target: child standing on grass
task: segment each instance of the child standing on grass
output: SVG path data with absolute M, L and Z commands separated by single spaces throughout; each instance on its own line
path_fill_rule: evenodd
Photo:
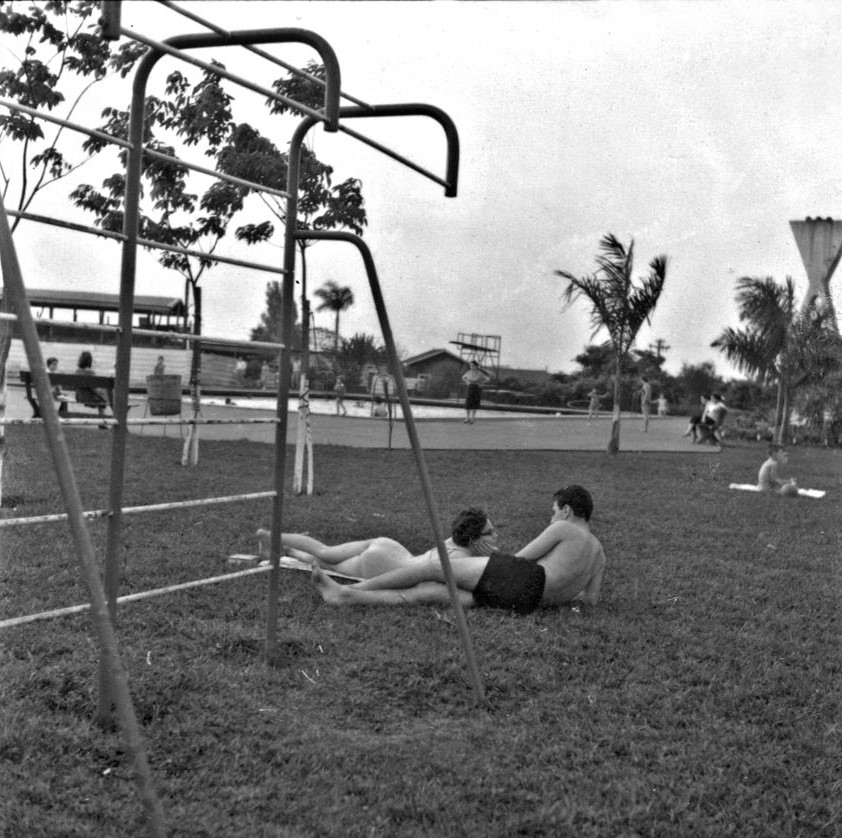
M 592 419 L 597 417 L 603 395 L 599 393 L 595 387 L 589 393 L 588 419 Z
M 336 402 L 336 415 L 347 416 L 347 411 L 344 402 L 346 392 L 346 388 L 342 376 L 338 376 L 336 379 L 334 389 L 334 394 Z
M 758 476 L 758 489 L 762 491 L 773 491 L 785 497 L 795 497 L 798 493 L 796 482 L 794 478 L 784 479 L 779 476 L 778 467 L 787 465 L 788 459 L 788 453 L 783 445 L 773 443 L 768 446 L 769 457 L 761 466 Z

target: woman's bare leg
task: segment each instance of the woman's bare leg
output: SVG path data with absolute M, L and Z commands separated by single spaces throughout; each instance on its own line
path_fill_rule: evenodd
M 314 538 L 302 534 L 284 533 L 282 537 L 282 551 L 287 555 L 352 576 L 367 578 L 401 567 L 412 559 L 411 553 L 397 541 L 386 537 L 350 542 L 333 546 L 327 545 Z M 262 529 L 257 532 L 261 557 L 269 558 L 271 534 L 269 530 Z
M 413 562 L 399 568 L 352 585 L 355 590 L 395 590 L 411 588 L 426 582 L 446 583 L 444 572 L 439 559 L 435 556 L 428 561 Z M 486 556 L 468 556 L 451 563 L 452 570 L 457 587 L 469 591 L 473 590 L 484 570 L 488 560 Z
M 319 567 L 314 567 L 312 577 L 315 585 L 325 602 L 332 605 L 387 605 L 450 604 L 450 599 L 447 588 L 444 584 L 437 582 L 427 582 L 405 589 L 360 590 L 358 585 L 341 585 L 333 581 Z M 463 607 L 471 607 L 474 603 L 472 595 L 467 591 L 459 590 L 458 595 Z
M 350 542 L 333 546 L 327 545 L 310 536 L 294 533 L 283 533 L 281 541 L 283 550 L 287 549 L 308 555 L 329 564 L 336 564 L 350 558 L 357 556 L 363 552 L 373 543 L 374 539 Z M 271 537 L 271 531 L 264 529 L 259 529 L 257 533 L 261 554 L 268 557 Z

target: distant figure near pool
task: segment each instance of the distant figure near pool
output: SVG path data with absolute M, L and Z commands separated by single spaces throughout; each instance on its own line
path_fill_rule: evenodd
M 482 385 L 491 380 L 480 368 L 476 360 L 471 360 L 468 371 L 463 375 L 462 380 L 467 386 L 467 391 L 465 404 L 466 416 L 464 423 L 473 424 L 476 418 L 477 409 L 480 407 L 482 394 Z

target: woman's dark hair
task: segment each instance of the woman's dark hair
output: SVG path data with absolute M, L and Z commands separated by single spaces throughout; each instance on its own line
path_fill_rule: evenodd
M 92 368 L 93 361 L 92 355 L 90 351 L 84 350 L 80 355 L 78 361 L 78 369 L 88 369 Z
M 454 520 L 451 527 L 451 535 L 454 542 L 457 546 L 466 547 L 480 536 L 485 528 L 488 519 L 485 511 L 479 508 L 472 507 L 460 511 Z
M 593 511 L 593 501 L 589 492 L 581 486 L 576 484 L 572 484 L 557 491 L 553 496 L 559 509 L 566 505 L 570 507 L 574 515 L 583 519 L 589 521 Z

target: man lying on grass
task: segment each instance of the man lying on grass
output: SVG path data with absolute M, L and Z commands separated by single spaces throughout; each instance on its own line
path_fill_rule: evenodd
M 408 565 L 438 563 L 438 552 L 436 547 L 418 556 L 413 556 L 411 552 L 396 540 L 384 537 L 349 542 L 331 546 L 307 535 L 295 533 L 283 533 L 281 540 L 284 554 L 345 575 L 368 579 Z M 483 509 L 471 507 L 460 511 L 451 525 L 451 536 L 445 543 L 450 560 L 469 557 L 488 556 L 498 547 L 498 533 Z M 260 556 L 266 560 L 270 557 L 270 530 L 261 529 L 257 531 Z
M 555 493 L 551 523 L 540 535 L 513 556 L 499 553 L 460 559 L 452 568 L 461 603 L 464 607 L 479 606 L 510 609 L 523 615 L 541 606 L 555 606 L 575 601 L 594 604 L 598 601 L 606 559 L 602 545 L 590 531 L 589 521 L 594 507 L 591 495 L 582 486 L 570 485 Z M 410 565 L 351 585 L 341 585 L 331 579 L 315 564 L 313 571 L 314 582 L 326 603 L 337 605 L 354 605 L 448 604 L 450 600 L 440 560 Z

